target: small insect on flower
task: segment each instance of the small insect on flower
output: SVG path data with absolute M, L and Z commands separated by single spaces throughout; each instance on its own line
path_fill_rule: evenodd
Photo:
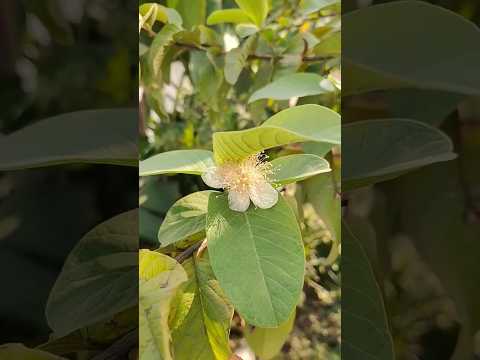
M 239 162 L 229 162 L 216 167 L 210 168 L 201 175 L 203 180 L 209 187 L 225 189 L 228 193 L 228 200 L 230 209 L 240 212 L 245 212 L 249 207 L 251 200 L 255 206 L 264 209 L 271 208 L 278 202 L 278 192 L 270 183 L 273 172 L 271 164 L 265 161 L 265 156 L 258 154 L 249 157 Z

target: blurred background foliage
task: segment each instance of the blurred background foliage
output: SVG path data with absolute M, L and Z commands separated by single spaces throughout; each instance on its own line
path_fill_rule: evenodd
M 238 8 L 234 0 L 201 0 L 195 1 L 179 0 L 155 2 L 167 7 L 175 8 L 183 19 L 184 30 L 176 34 L 172 41 L 168 41 L 162 49 L 161 70 L 157 76 L 152 75 L 149 59 L 153 38 L 167 25 L 157 22 L 150 31 L 140 31 L 139 45 L 141 74 L 140 81 L 140 157 L 144 159 L 158 153 L 173 150 L 198 148 L 212 150 L 212 132 L 246 129 L 259 125 L 269 117 L 281 110 L 297 104 L 315 103 L 340 111 L 340 3 L 332 0 L 327 7 L 322 1 L 273 0 L 265 25 L 259 33 L 245 37 L 235 24 L 206 25 L 207 16 L 217 9 Z M 286 188 L 285 195 L 297 211 L 303 229 L 307 258 L 306 282 L 301 302 L 298 308 L 294 328 L 277 359 L 340 359 L 340 270 L 338 254 L 338 243 L 327 229 L 306 194 L 320 188 L 319 184 L 311 183 L 309 191 L 305 182 Z M 141 247 L 154 249 L 158 247 L 157 233 L 165 214 L 176 200 L 193 192 L 206 189 L 200 178 L 186 175 L 140 178 L 140 229 Z M 319 95 L 283 100 L 265 99 L 249 102 L 249 98 L 255 91 L 280 78 L 298 72 L 314 73 L 323 77 L 326 90 Z M 255 358 L 244 337 L 248 327 L 235 314 L 230 336 L 232 348 L 246 360 Z M 313 146 L 312 151 L 328 158 L 334 169 L 336 187 L 340 179 L 340 161 L 338 149 L 320 149 Z M 228 57 L 232 49 L 243 52 L 246 56 L 233 80 Z M 304 151 L 301 147 L 295 145 L 267 151 L 270 158 Z M 167 249 L 172 257 L 190 245 L 188 241 L 179 247 Z M 330 37 L 330 45 L 317 53 L 314 47 Z M 339 197 L 334 193 L 328 194 L 338 206 L 330 211 L 339 215 Z M 330 174 L 322 178 L 327 184 L 333 180 Z
M 377 280 L 382 289 L 394 344 L 396 358 L 400 360 L 420 359 L 424 360 L 471 359 L 480 357 L 478 307 L 480 274 L 478 268 L 480 229 L 480 169 L 478 165 L 480 150 L 480 101 L 478 97 L 432 90 L 417 89 L 392 89 L 345 97 L 342 101 L 343 123 L 349 123 L 366 119 L 411 118 L 436 126 L 446 133 L 453 142 L 458 158 L 444 163 L 432 165 L 392 180 L 345 194 L 348 204 L 345 219 L 358 234 L 374 268 Z M 480 2 L 473 0 L 432 0 L 428 2 L 451 10 L 480 26 Z M 394 1 L 370 0 L 344 0 L 342 9 L 345 13 L 365 7 Z M 467 69 L 457 68 L 452 63 L 452 72 L 470 71 L 469 76 L 478 78 L 478 74 Z M 478 53 L 478 44 L 464 44 L 466 48 Z M 343 153 L 343 163 L 346 167 L 353 155 Z M 444 41 L 445 53 L 449 52 L 449 42 Z M 343 79 L 345 87 L 349 81 L 348 77 Z M 348 48 L 349 42 L 342 44 Z M 404 25 L 408 27 L 408 18 Z M 465 54 L 456 54 L 461 58 Z
M 130 1 L 82 0 L 61 0 L 27 1 L 1 1 L 0 6 L 0 134 L 7 134 L 52 115 L 88 109 L 137 106 L 137 9 L 137 3 Z M 113 166 L 70 165 L 49 168 L 0 173 L 0 269 L 3 289 L 0 301 L 0 342 L 23 342 L 30 346 L 46 342 L 51 331 L 45 320 L 45 304 L 51 288 L 58 275 L 69 252 L 85 233 L 101 221 L 137 206 L 138 197 L 138 173 L 136 169 Z M 52 136 L 73 137 L 74 133 L 51 133 Z

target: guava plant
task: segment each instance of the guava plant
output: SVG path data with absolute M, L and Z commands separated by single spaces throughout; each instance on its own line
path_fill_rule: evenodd
M 260 359 L 270 359 L 277 355 L 292 329 L 296 316 L 295 307 L 302 302 L 304 280 L 319 287 L 308 272 L 314 273 L 319 282 L 318 265 L 330 267 L 338 260 L 340 235 L 339 160 L 341 129 L 339 111 L 340 81 L 340 2 L 287 2 L 262 0 L 225 3 L 199 2 L 186 6 L 187 1 L 140 4 L 140 110 L 143 117 L 141 122 L 140 167 L 140 234 L 143 247 L 140 257 L 140 359 L 229 359 L 232 353 L 230 330 L 240 318 L 244 323 L 241 332 Z M 183 187 L 170 208 L 164 206 L 171 196 L 171 184 Z M 316 210 L 304 209 L 317 192 L 322 221 Z M 317 254 L 323 235 L 326 254 Z
M 169 315 L 169 324 L 164 324 L 162 337 L 168 339 L 167 330 L 172 328 L 175 353 L 182 351 L 182 332 L 198 330 L 200 336 L 201 328 L 194 328 L 189 317 L 182 320 L 177 317 L 193 312 L 202 312 L 207 342 L 213 353 L 224 354 L 215 358 L 226 358 L 229 353 L 228 334 L 234 308 L 248 324 L 261 328 L 276 328 L 287 322 L 293 314 L 303 286 L 305 261 L 301 230 L 294 210 L 280 192 L 284 185 L 331 171 L 329 163 L 324 158 L 311 154 L 296 154 L 277 157 L 271 161 L 260 155 L 264 150 L 293 143 L 317 142 L 331 147 L 340 143 L 340 117 L 333 110 L 317 105 L 301 105 L 281 111 L 257 127 L 241 131 L 217 132 L 213 134 L 213 150 L 178 150 L 159 154 L 140 162 L 140 176 L 182 173 L 201 176 L 206 185 L 225 191 L 209 190 L 192 193 L 177 201 L 168 212 L 159 230 L 160 251 L 196 235 L 201 234 L 191 247 L 194 251 L 186 262 L 188 276 L 175 260 L 160 253 L 142 250 L 140 260 L 140 310 L 143 321 L 140 325 L 141 357 L 159 350 L 150 330 L 159 319 L 148 315 L 159 305 L 158 288 L 155 293 L 147 289 L 155 288 L 152 282 L 165 287 L 162 297 L 170 297 L 173 315 Z M 171 291 L 172 287 L 180 287 L 180 296 Z M 170 269 L 171 275 L 164 274 L 161 269 Z M 182 296 L 181 283 L 188 289 Z M 190 303 L 184 298 L 192 296 L 195 302 Z M 166 353 L 169 348 L 166 344 L 163 349 Z

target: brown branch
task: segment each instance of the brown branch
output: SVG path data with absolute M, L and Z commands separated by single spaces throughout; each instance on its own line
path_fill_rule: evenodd
M 182 47 L 187 49 L 199 51 L 207 51 L 211 48 L 216 48 L 220 50 L 220 48 L 207 44 L 201 44 L 200 46 L 188 44 L 177 42 L 173 44 L 178 47 Z M 285 58 L 285 56 L 264 55 L 256 54 L 249 54 L 247 59 L 254 60 L 264 60 L 268 61 L 275 60 L 281 60 Z M 334 56 L 305 56 L 306 50 L 302 54 L 302 60 L 305 62 L 316 62 L 325 61 L 334 58 Z M 224 55 L 227 53 L 224 51 L 220 51 L 220 54 Z M 308 49 L 308 47 L 305 48 Z
M 194 244 L 189 247 L 176 257 L 175 258 L 176 261 L 180 263 L 181 263 L 187 259 L 189 257 L 201 246 L 202 242 L 203 241 L 200 241 Z

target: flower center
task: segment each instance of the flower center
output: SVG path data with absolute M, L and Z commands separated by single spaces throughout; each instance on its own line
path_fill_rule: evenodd
M 237 192 L 247 192 L 251 186 L 255 186 L 261 183 L 268 182 L 271 174 L 273 173 L 271 164 L 264 161 L 266 157 L 259 154 L 250 156 L 241 162 L 239 163 L 227 163 L 219 167 L 218 171 L 223 180 L 225 189 Z

